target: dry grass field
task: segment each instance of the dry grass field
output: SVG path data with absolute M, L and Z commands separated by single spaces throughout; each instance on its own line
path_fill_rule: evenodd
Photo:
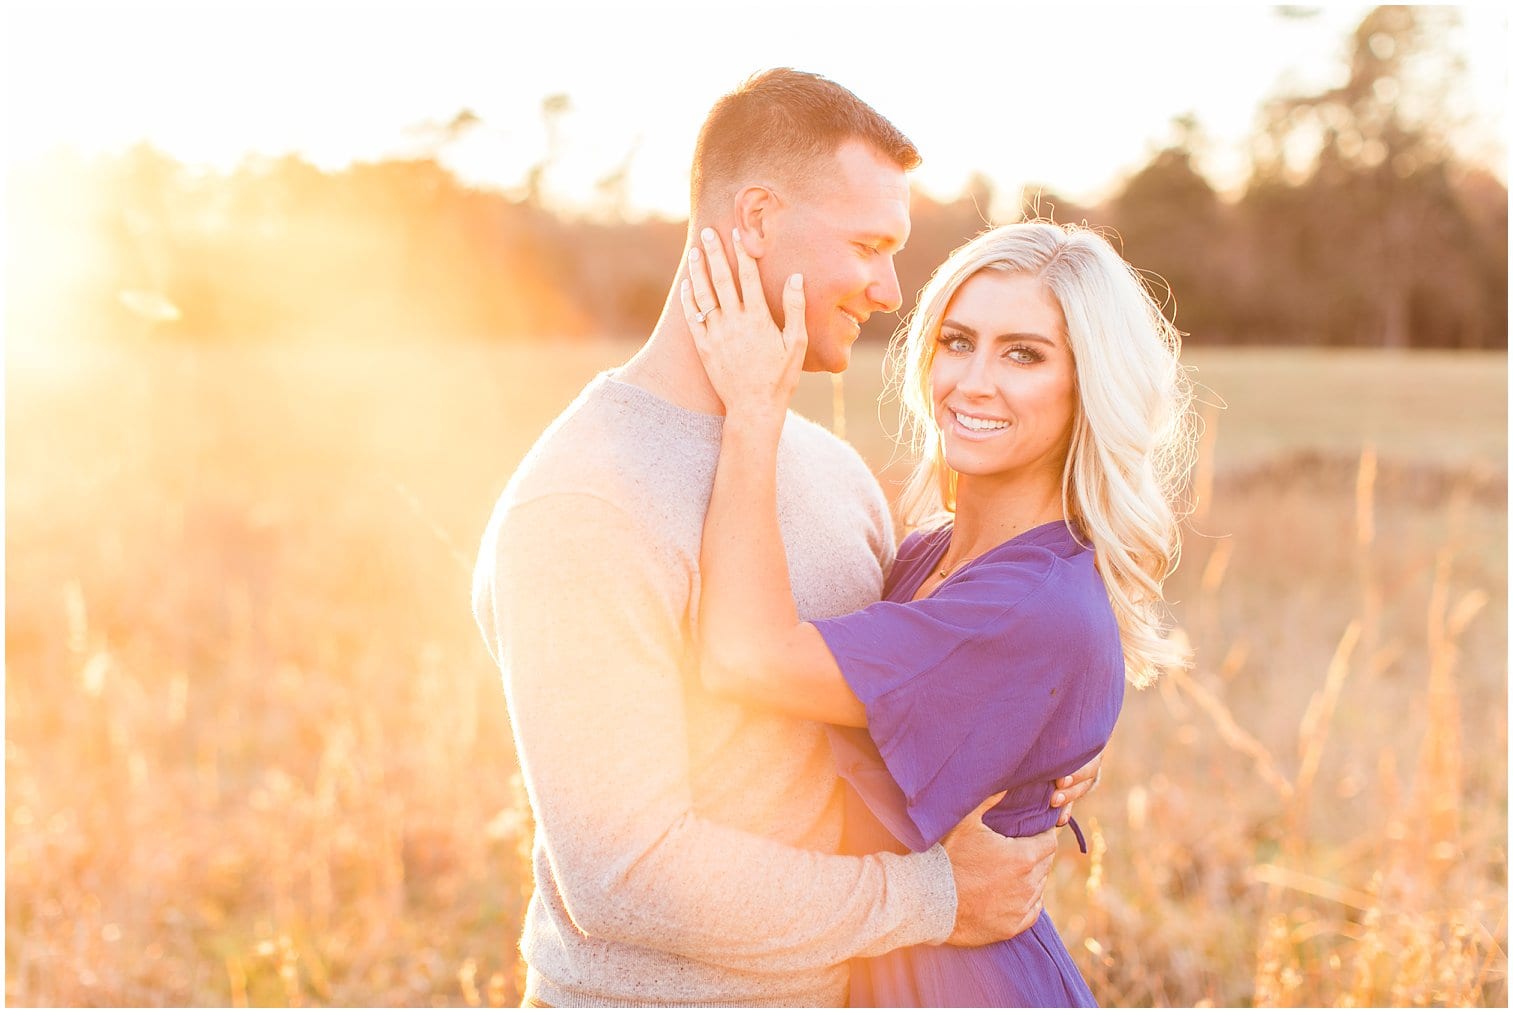
M 480 344 L 292 350 L 122 344 L 8 351 L 6 387 L 6 1001 L 19 1005 L 486 1005 L 518 1002 L 515 940 L 529 873 L 521 858 L 528 829 L 497 677 L 468 615 L 468 570 L 492 501 L 532 438 L 590 374 L 628 353 L 624 346 L 544 343 L 528 350 Z M 1099 789 L 1079 810 L 1093 854 L 1064 845 L 1050 907 L 1103 1005 L 1507 1005 L 1507 361 L 1504 356 L 1390 355 L 1289 350 L 1193 353 L 1211 407 L 1192 529 L 1173 592 L 1182 633 L 1196 646 L 1197 668 L 1130 697 Z M 869 351 L 847 378 L 845 429 L 883 476 L 901 475 L 875 406 L 880 356 Z M 830 423 L 833 394 L 828 378 L 807 378 L 799 408 Z

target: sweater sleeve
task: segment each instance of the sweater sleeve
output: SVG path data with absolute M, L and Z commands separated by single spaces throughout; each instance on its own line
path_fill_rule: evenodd
M 955 892 L 949 864 L 941 848 L 917 855 L 833 856 L 797 849 L 701 818 L 692 806 L 682 666 L 688 649 L 680 606 L 687 596 L 687 570 L 622 509 L 588 494 L 556 494 L 517 505 L 502 517 L 475 577 L 475 614 L 501 670 L 523 777 L 556 884 L 575 926 L 586 934 L 669 951 L 723 966 L 773 972 L 817 968 L 914 944 L 943 942 L 955 922 Z

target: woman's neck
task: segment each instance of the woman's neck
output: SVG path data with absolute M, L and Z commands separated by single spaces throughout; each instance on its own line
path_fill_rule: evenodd
M 1038 526 L 1065 518 L 1059 479 L 1054 482 L 998 482 L 974 480 L 972 476 L 959 476 L 956 492 L 956 508 L 948 560 L 954 562 L 976 557 L 994 547 Z

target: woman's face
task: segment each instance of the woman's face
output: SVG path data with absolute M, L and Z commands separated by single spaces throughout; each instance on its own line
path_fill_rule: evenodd
M 963 476 L 991 476 L 1010 481 L 1047 479 L 1059 485 L 1076 409 L 1076 375 L 1063 312 L 1048 288 L 1035 277 L 983 269 L 960 286 L 948 305 L 939 332 L 931 372 L 932 398 L 936 422 L 942 434 L 946 464 Z

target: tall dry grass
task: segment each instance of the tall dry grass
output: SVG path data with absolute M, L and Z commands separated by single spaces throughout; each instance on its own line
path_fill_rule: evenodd
M 1506 674 L 1505 491 L 1479 478 L 1454 490 L 1448 503 L 1421 501 L 1408 489 L 1380 490 L 1377 454 L 1368 447 L 1349 474 L 1218 485 L 1213 508 L 1198 527 L 1227 533 L 1224 539 L 1193 538 L 1178 592 L 1181 633 L 1194 641 L 1199 664 L 1131 700 L 1109 756 L 1108 799 L 1095 799 L 1091 872 L 1063 862 L 1057 901 L 1070 934 L 1085 934 L 1090 981 L 1105 1004 L 1303 1006 L 1506 1005 Z M 1427 482 L 1409 472 L 1398 483 Z
M 532 438 L 591 372 L 626 353 L 611 346 L 245 349 L 142 344 L 7 352 L 6 997 L 12 1004 L 497 1005 L 519 1001 L 515 941 L 528 884 L 527 824 L 497 678 L 467 615 L 468 567 L 492 499 Z M 1232 410 L 1214 415 L 1199 488 L 1209 490 L 1173 592 L 1199 667 L 1130 698 L 1099 791 L 1080 809 L 1094 852 L 1059 862 L 1051 908 L 1103 1004 L 1503 1004 L 1506 999 L 1506 472 L 1480 420 L 1506 403 L 1505 359 L 1341 359 L 1333 367 L 1291 351 L 1210 358 Z M 1327 444 L 1262 422 L 1274 374 L 1335 391 Z M 1364 456 L 1350 427 L 1376 416 L 1350 382 L 1366 374 L 1407 387 L 1436 410 L 1415 416 L 1411 438 L 1381 429 Z M 871 355 L 846 380 L 848 434 L 885 477 L 901 473 L 871 406 L 878 362 Z M 800 406 L 827 422 L 839 402 L 829 381 L 810 378 Z M 1437 461 L 1434 438 L 1457 448 Z

